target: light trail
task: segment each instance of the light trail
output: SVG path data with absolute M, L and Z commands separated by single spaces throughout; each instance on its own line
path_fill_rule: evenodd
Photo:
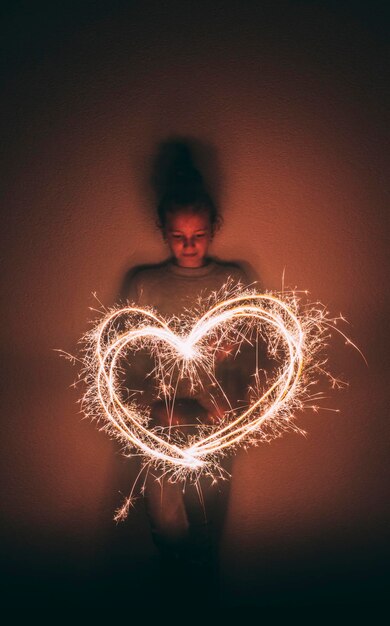
M 183 315 L 165 319 L 152 307 L 142 308 L 131 303 L 106 310 L 83 337 L 82 370 L 78 378 L 85 383 L 87 389 L 80 401 L 84 414 L 103 423 L 103 429 L 123 443 L 125 455 L 142 455 L 144 469 L 154 465 L 170 476 L 170 480 L 196 480 L 202 472 L 214 477 L 224 473 L 219 464 L 221 457 L 240 446 L 247 446 L 271 439 L 289 429 L 300 430 L 295 424 L 295 413 L 308 407 L 317 412 L 319 406 L 309 404 L 323 395 L 314 389 L 323 374 L 327 375 L 334 386 L 342 384 L 324 369 L 327 358 L 325 352 L 331 329 L 339 333 L 353 346 L 358 349 L 335 324 L 343 317 L 331 319 L 322 304 L 302 304 L 302 292 L 291 291 L 259 293 L 253 288 L 230 281 L 208 298 L 198 300 L 198 305 L 184 311 Z M 213 388 L 217 388 L 228 401 L 228 396 L 215 375 L 216 362 L 224 345 L 226 358 L 232 355 L 231 346 L 236 346 L 235 357 L 239 354 L 244 343 L 253 346 L 253 334 L 256 334 L 256 366 L 245 393 L 245 407 L 228 409 L 211 424 L 196 423 L 196 434 L 185 436 L 182 428 L 153 424 L 149 408 L 134 400 L 127 402 L 123 399 L 123 362 L 131 369 L 132 359 L 139 349 L 149 350 L 154 363 L 154 369 L 146 373 L 154 382 L 156 395 L 174 410 L 176 388 L 173 383 L 187 378 L 193 391 L 204 389 L 201 373 L 210 380 L 207 390 L 213 402 Z M 268 355 L 276 364 L 267 388 L 261 387 L 258 354 L 259 339 L 265 344 Z M 117 514 L 118 519 L 126 515 L 130 503 L 127 498 L 123 511 Z

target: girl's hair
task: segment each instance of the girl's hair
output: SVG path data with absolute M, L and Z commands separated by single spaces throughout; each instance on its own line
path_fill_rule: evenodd
M 185 208 L 189 207 L 197 212 L 202 212 L 206 211 L 208 213 L 213 234 L 222 226 L 222 217 L 219 213 L 215 204 L 205 187 L 201 174 L 194 166 L 189 159 L 179 164 L 176 162 L 167 176 L 165 190 L 160 199 L 157 209 L 158 218 L 156 222 L 157 227 L 164 231 L 167 220 L 167 213 L 175 213 Z

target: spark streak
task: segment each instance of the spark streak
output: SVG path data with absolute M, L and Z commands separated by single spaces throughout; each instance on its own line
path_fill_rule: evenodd
M 106 310 L 98 321 L 82 338 L 83 348 L 81 361 L 84 366 L 78 378 L 86 383 L 87 390 L 80 401 L 85 415 L 103 422 L 103 429 L 121 441 L 127 455 L 140 454 L 147 469 L 152 464 L 171 475 L 171 480 L 196 480 L 202 472 L 214 476 L 222 473 L 219 463 L 222 456 L 241 445 L 245 446 L 278 436 L 287 429 L 299 430 L 295 424 L 295 413 L 307 407 L 317 411 L 319 407 L 309 403 L 322 397 L 321 392 L 312 392 L 319 376 L 325 374 L 334 386 L 343 384 L 323 369 L 326 361 L 324 350 L 333 329 L 346 337 L 335 325 L 342 317 L 331 319 L 323 304 L 302 304 L 298 291 L 258 293 L 255 289 L 228 281 L 222 288 L 179 317 L 163 319 L 153 307 L 141 308 L 133 303 Z M 152 377 L 158 397 L 162 397 L 173 409 L 175 401 L 174 381 L 188 379 L 193 390 L 203 388 L 200 372 L 210 381 L 207 390 L 212 398 L 212 388 L 218 388 L 227 397 L 215 375 L 216 357 L 221 347 L 228 345 L 225 355 L 232 355 L 231 346 L 235 346 L 234 358 L 239 354 L 244 344 L 254 346 L 254 335 L 256 344 L 256 368 L 245 394 L 245 406 L 228 409 L 213 425 L 197 422 L 195 435 L 185 436 L 182 429 L 152 424 L 149 409 L 134 400 L 125 402 L 121 377 L 124 363 L 131 368 L 131 361 L 137 350 L 149 350 L 156 366 L 147 375 Z M 268 357 L 276 363 L 271 376 L 259 368 L 257 360 L 259 339 L 266 347 Z M 260 370 L 269 381 L 265 389 L 260 383 Z M 127 514 L 130 498 L 126 503 L 123 515 Z

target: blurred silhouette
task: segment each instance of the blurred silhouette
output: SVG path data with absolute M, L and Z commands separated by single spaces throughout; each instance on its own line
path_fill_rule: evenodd
M 173 138 L 160 146 L 152 165 L 151 183 L 156 196 L 157 212 L 156 224 L 169 250 L 170 256 L 162 263 L 132 267 L 124 279 L 120 295 L 121 303 L 130 302 L 143 306 L 153 306 L 158 313 L 164 316 L 179 316 L 194 304 L 200 294 L 205 297 L 220 289 L 229 278 L 247 285 L 253 282 L 255 273 L 248 274 L 240 263 L 232 261 L 222 261 L 209 254 L 209 248 L 224 222 L 207 184 L 196 163 L 193 154 L 200 145 L 180 138 Z M 212 485 L 210 477 L 200 477 L 195 484 L 171 482 L 169 471 L 163 476 L 153 469 L 148 472 L 145 484 L 145 503 L 153 540 L 160 553 L 161 583 L 166 593 L 180 589 L 181 595 L 192 594 L 194 585 L 203 590 L 201 598 L 213 602 L 218 596 L 218 546 L 228 506 L 230 480 L 224 480 Z M 130 389 L 142 389 L 142 404 L 150 406 L 149 425 L 179 429 L 187 436 L 197 431 L 197 424 L 216 424 L 228 407 L 220 397 L 220 404 L 211 402 L 209 394 L 210 382 L 205 380 L 204 388 L 191 394 L 186 380 L 178 380 L 174 405 L 167 407 L 166 399 L 158 397 L 152 382 L 145 375 L 153 369 L 150 356 L 140 351 L 132 361 L 127 384 Z M 237 398 L 245 396 L 245 381 L 241 375 L 237 359 L 233 363 L 222 355 L 216 376 L 233 403 L 237 404 Z M 232 470 L 232 457 L 226 456 L 221 463 L 228 476 Z

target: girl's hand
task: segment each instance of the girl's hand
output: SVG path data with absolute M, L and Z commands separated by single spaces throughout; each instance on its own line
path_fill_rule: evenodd
M 151 408 L 151 417 L 154 423 L 164 427 L 181 426 L 195 426 L 200 423 L 211 425 L 219 424 L 225 413 L 224 408 L 218 404 L 216 408 L 213 404 L 203 401 L 201 405 L 196 399 L 180 399 L 174 407 L 172 411 L 167 411 L 164 401 L 156 401 Z
M 207 419 L 206 423 L 212 425 L 219 424 L 222 419 L 223 418 L 225 413 L 223 409 L 220 407 L 216 408 L 210 409 L 207 412 Z
M 163 401 L 159 400 L 153 403 L 150 416 L 155 423 L 163 427 L 182 426 L 189 426 L 198 424 L 199 422 L 208 423 L 208 410 L 200 404 L 196 399 L 184 398 L 179 398 L 170 411 Z
M 230 342 L 226 341 L 219 342 L 215 339 L 210 339 L 208 346 L 209 351 L 213 353 L 214 358 L 217 363 L 219 363 L 223 361 L 232 353 L 234 349 L 234 345 Z

